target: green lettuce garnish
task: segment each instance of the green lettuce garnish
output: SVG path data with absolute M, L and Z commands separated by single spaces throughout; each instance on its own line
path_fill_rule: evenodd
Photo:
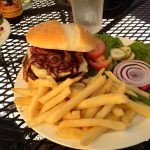
M 149 44 L 145 44 L 139 41 L 138 41 L 134 42 L 134 43 L 130 45 L 131 50 L 135 53 L 135 59 L 144 61 L 148 63 L 149 65 L 150 63 L 150 42 Z

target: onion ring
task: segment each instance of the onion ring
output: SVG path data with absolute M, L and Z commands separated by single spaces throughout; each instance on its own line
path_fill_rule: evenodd
M 148 63 L 138 60 L 130 60 L 128 61 L 124 61 L 120 63 L 114 68 L 113 72 L 117 77 L 119 79 L 122 81 L 139 88 L 146 91 L 149 90 L 150 90 L 150 65 Z

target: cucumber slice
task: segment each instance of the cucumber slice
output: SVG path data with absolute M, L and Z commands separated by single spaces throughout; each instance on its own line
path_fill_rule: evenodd
M 120 60 L 126 57 L 126 53 L 122 50 L 119 48 L 113 48 L 112 50 L 111 48 L 110 54 L 113 58 L 115 60 Z
M 131 51 L 132 52 L 130 47 L 126 46 L 121 47 L 119 48 L 124 51 L 126 54 L 126 58 L 127 58 L 131 55 Z
M 134 52 L 131 52 L 130 56 L 126 59 L 128 60 L 132 60 L 136 57 L 135 56 Z

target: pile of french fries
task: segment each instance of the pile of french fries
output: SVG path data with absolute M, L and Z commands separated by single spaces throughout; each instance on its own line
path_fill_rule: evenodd
M 129 127 L 134 117 L 138 114 L 142 115 L 146 117 L 150 117 L 150 107 L 144 104 L 132 101 L 129 99 L 128 95 L 137 96 L 137 93 L 142 95 L 146 97 L 150 96 L 148 93 L 131 86 L 117 79 L 110 71 L 106 71 L 103 69 L 98 72 L 97 76 L 84 78 L 82 75 L 76 77 L 72 79 L 68 78 L 64 81 L 57 83 L 52 78 L 44 79 L 31 80 L 29 77 L 28 82 L 29 88 L 15 88 L 11 90 L 22 96 L 16 97 L 14 101 L 18 107 L 26 107 L 28 115 L 27 123 L 30 128 L 34 127 L 43 123 L 51 124 L 55 124 L 57 127 L 56 135 L 62 138 L 79 140 L 82 145 L 87 145 L 96 140 L 100 136 L 105 133 L 113 130 L 115 131 L 124 130 Z

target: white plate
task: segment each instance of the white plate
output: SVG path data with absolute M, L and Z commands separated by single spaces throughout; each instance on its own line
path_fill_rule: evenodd
M 5 28 L 4 29 L 4 33 L 3 31 L 2 35 L 0 35 L 0 47 L 3 43 L 4 45 L 4 43 L 8 38 L 11 32 L 11 28 L 9 23 L 5 18 L 3 22 L 0 26 L 1 27 Z
M 124 131 L 114 132 L 110 132 L 105 134 L 100 137 L 94 142 L 88 146 L 82 146 L 78 141 L 74 140 L 67 140 L 60 138 L 55 135 L 55 131 L 58 129 L 54 126 L 46 124 L 42 124 L 33 128 L 35 131 L 44 137 L 54 142 L 65 146 L 74 148 L 79 149 L 99 150 L 110 150 L 119 149 L 135 145 L 145 141 L 149 139 L 150 137 L 150 119 L 145 118 L 141 116 L 137 116 L 133 121 L 131 126 L 127 129 Z M 22 68 L 17 77 L 15 87 L 25 87 L 27 86 L 22 77 Z M 26 108 L 19 108 L 17 105 L 17 108 L 24 120 L 27 121 L 28 119 Z M 128 39 L 124 39 L 120 38 L 122 39 L 124 44 L 127 45 L 132 43 L 132 41 Z

